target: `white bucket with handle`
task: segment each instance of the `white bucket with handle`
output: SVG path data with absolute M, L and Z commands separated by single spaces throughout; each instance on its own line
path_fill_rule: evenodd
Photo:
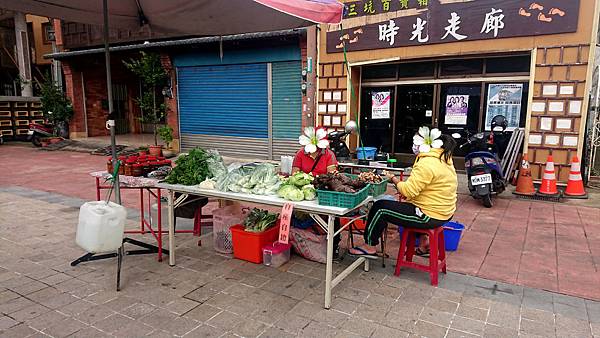
M 122 206 L 113 202 L 97 201 L 84 203 L 80 208 L 76 237 L 76 243 L 87 252 L 92 253 L 99 253 L 115 251 L 121 247 L 124 235 L 125 225 L 127 214 L 126 209 Z

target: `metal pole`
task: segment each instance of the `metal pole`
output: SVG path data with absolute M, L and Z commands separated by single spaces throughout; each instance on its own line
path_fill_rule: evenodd
M 112 163 L 116 163 L 117 159 L 116 150 L 115 122 L 113 114 L 113 104 L 112 89 L 111 68 L 110 62 L 109 39 L 108 14 L 108 0 L 103 0 L 103 5 L 104 27 L 103 31 L 104 47 L 106 70 L 107 87 L 108 105 L 109 120 L 107 122 L 107 126 L 110 128 L 111 142 Z M 121 203 L 119 180 L 119 175 L 116 175 L 114 184 L 115 198 L 115 202 L 120 205 Z

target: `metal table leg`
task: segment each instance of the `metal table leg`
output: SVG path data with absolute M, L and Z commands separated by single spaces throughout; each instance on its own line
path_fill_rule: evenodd
M 332 277 L 333 273 L 333 244 L 335 232 L 334 227 L 334 216 L 329 215 L 327 225 L 327 259 L 326 263 L 325 292 L 325 302 L 324 307 L 328 310 L 331 306 Z
M 168 230 L 169 238 L 169 265 L 174 267 L 175 263 L 175 236 L 174 213 L 174 193 L 172 190 L 168 190 L 168 206 L 169 226 Z

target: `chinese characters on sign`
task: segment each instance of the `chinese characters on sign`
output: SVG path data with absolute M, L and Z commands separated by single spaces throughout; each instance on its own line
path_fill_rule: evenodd
M 488 84 L 488 91 L 486 121 L 485 126 L 486 130 L 490 130 L 491 126 L 491 120 L 498 115 L 502 115 L 508 120 L 508 126 L 507 130 L 513 130 L 519 127 L 521 112 L 521 105 L 523 93 L 523 83 L 515 83 L 513 84 Z
M 446 98 L 446 104 L 445 119 L 444 124 L 449 125 L 467 125 L 468 107 L 469 99 L 469 95 L 448 95 Z
M 293 203 L 285 203 L 282 210 L 281 215 L 280 227 L 279 232 L 279 237 L 278 241 L 284 244 L 288 244 L 289 240 L 289 234 L 292 216 L 293 208 Z
M 390 90 L 385 92 L 372 92 L 372 110 L 371 119 L 390 119 L 390 104 L 391 94 Z
M 381 18 L 380 22 L 366 25 L 357 25 L 356 21 L 341 25 L 347 29 L 327 32 L 327 50 L 330 53 L 346 51 L 354 51 L 462 41 L 466 41 L 575 32 L 577 29 L 580 1 L 541 0 L 537 2 L 518 0 L 508 0 L 499 2 L 495 0 L 479 0 L 467 2 L 442 3 L 438 0 L 434 1 L 393 1 L 371 0 L 346 3 L 348 19 L 354 17 L 351 13 L 355 12 L 357 17 L 363 15 L 370 15 L 374 18 Z M 388 15 L 377 15 L 382 11 L 404 13 L 402 7 L 406 4 L 411 8 L 413 15 L 400 14 L 395 18 Z

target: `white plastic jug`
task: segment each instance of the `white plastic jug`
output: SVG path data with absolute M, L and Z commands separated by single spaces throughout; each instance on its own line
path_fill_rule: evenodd
M 289 156 L 281 156 L 280 167 L 280 168 L 281 173 L 287 174 L 291 174 L 292 171 L 293 157 Z
M 104 201 L 94 201 L 83 204 L 80 208 L 79 219 L 76 236 L 76 243 L 87 252 L 92 253 L 98 253 L 114 251 L 121 247 L 124 234 L 125 223 L 127 215 L 126 209 L 122 206 L 112 202 L 107 203 Z

